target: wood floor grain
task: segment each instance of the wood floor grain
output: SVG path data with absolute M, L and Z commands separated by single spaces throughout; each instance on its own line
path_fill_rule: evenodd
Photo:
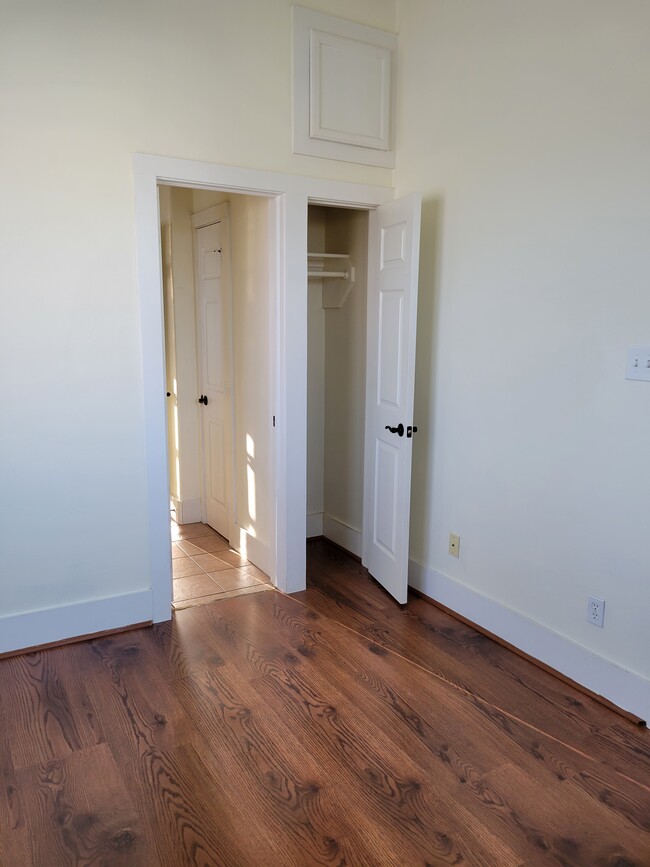
M 415 865 L 614 867 L 650 867 L 650 738 L 644 731 L 419 598 L 400 609 L 354 560 L 323 543 L 310 545 L 308 590 L 291 598 L 271 591 L 177 611 L 170 623 L 0 661 L 0 866 L 5 867 L 68 867 L 73 865 L 135 867 L 301 867 L 305 865 L 396 867 Z

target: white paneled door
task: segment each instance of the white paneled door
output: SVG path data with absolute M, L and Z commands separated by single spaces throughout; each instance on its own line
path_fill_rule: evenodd
M 382 205 L 370 214 L 369 239 L 369 277 L 367 347 L 363 562 L 370 572 L 399 603 L 407 602 L 412 449 L 414 430 L 413 411 L 421 200 L 417 194 Z
M 225 213 L 219 221 L 196 229 L 197 311 L 200 395 L 198 395 L 203 447 L 203 519 L 228 540 L 230 535 L 230 517 L 232 441 L 231 428 L 231 343 L 230 276 L 228 270 L 228 224 L 226 204 L 212 210 Z

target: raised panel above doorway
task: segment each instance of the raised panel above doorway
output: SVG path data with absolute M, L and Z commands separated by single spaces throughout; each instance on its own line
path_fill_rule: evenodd
M 375 166 L 394 167 L 395 72 L 397 39 L 395 34 L 301 7 L 293 6 L 293 151 L 299 153 Z

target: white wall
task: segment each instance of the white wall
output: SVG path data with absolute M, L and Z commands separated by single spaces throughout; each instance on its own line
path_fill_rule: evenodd
M 650 341 L 650 174 L 648 167 L 650 68 L 650 4 L 636 0 L 546 0 L 538 3 L 425 0 L 399 0 L 400 53 L 398 100 L 397 194 L 422 190 L 424 201 L 417 366 L 412 517 L 412 558 L 439 575 L 450 577 L 632 672 L 650 676 L 647 432 L 650 428 L 650 385 L 624 381 L 626 347 Z M 584 622 L 589 593 L 607 599 L 604 630 Z M 446 553 L 450 530 L 461 535 L 460 560 Z
M 0 362 L 4 375 L 0 452 L 12 458 L 2 468 L 3 513 L 0 532 L 0 612 L 5 615 L 142 590 L 150 586 L 146 519 L 142 393 L 135 272 L 132 154 L 138 151 L 322 177 L 389 185 L 391 171 L 291 155 L 290 68 L 290 0 L 206 4 L 195 0 L 118 0 L 112 3 L 30 1 L 5 7 L 0 35 L 0 110 L 3 120 L 0 167 L 0 231 L 4 240 L 0 269 L 4 308 L 0 326 Z M 390 30 L 394 25 L 394 0 L 322 0 L 313 6 Z
M 271 488 L 272 480 L 271 437 L 272 425 L 272 380 L 273 368 L 270 362 L 270 335 L 273 328 L 269 261 L 272 209 L 272 200 L 253 196 L 230 196 L 231 247 L 233 283 L 233 342 L 235 417 L 234 421 L 236 525 L 258 543 L 250 543 L 242 533 L 236 543 L 244 545 L 250 558 L 265 571 L 269 572 L 271 544 L 274 535 Z

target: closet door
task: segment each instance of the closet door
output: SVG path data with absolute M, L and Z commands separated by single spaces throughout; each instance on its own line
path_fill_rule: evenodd
M 421 200 L 419 195 L 412 195 L 381 206 L 370 214 L 367 333 L 366 413 L 364 495 L 363 562 L 370 572 L 400 604 L 407 602 L 415 355 Z

